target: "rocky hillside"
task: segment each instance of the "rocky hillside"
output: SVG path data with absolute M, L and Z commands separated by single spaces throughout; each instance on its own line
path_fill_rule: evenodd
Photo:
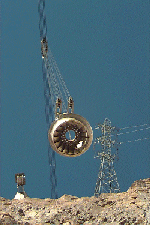
M 64 195 L 58 199 L 54 200 L 49 198 L 45 199 L 31 198 L 27 197 L 19 200 L 15 199 L 10 200 L 2 197 L 0 199 L 0 224 L 23 224 L 27 225 L 32 224 L 42 225 L 47 224 L 53 224 L 58 225 L 63 224 L 68 225 L 89 224 L 93 225 L 110 224 L 116 225 L 121 224 L 141 224 L 146 225 L 150 224 L 150 178 L 134 182 L 127 192 L 119 193 L 103 193 L 97 198 L 93 196 L 91 197 L 84 197 L 80 198 L 73 196 L 68 195 Z

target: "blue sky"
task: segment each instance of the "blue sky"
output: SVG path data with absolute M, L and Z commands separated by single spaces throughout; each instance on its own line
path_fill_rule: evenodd
M 46 4 L 46 11 L 49 45 L 75 104 L 75 113 L 79 114 L 86 118 L 93 128 L 94 138 L 98 135 L 94 128 L 97 123 L 102 123 L 106 117 L 110 119 L 113 126 L 121 127 L 144 124 L 150 124 L 150 98 L 149 91 L 150 87 L 149 72 L 149 2 L 145 0 L 126 0 L 122 1 L 118 0 L 111 1 L 85 0 L 68 1 L 64 0 L 48 0 Z M 50 191 L 49 171 L 47 145 L 47 130 L 44 111 L 45 103 L 43 92 L 42 65 L 39 30 L 38 1 L 2 0 L 2 19 L 1 24 L 2 28 L 1 49 L 1 167 L 0 196 L 12 199 L 17 191 L 15 181 L 15 173 L 24 172 L 26 176 L 26 183 L 25 190 L 30 197 L 45 198 L 51 196 Z M 99 160 L 93 158 L 94 154 L 92 146 L 87 152 L 79 157 L 73 158 L 68 158 L 56 155 L 57 192 L 59 197 L 66 193 L 80 197 L 93 195 L 98 172 L 100 164 Z M 125 192 L 135 180 L 148 178 L 150 173 L 150 166 L 149 140 L 119 145 L 119 161 L 114 164 L 121 190 Z M 138 138 L 149 137 L 149 132 L 145 130 L 134 135 L 120 135 L 120 141 L 133 140 Z

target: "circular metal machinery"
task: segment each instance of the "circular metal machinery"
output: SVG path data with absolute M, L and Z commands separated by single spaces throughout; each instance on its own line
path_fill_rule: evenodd
M 76 114 L 70 113 L 62 113 L 64 114 L 59 114 L 59 117 L 55 119 L 56 120 L 52 123 L 50 128 L 48 132 L 48 138 L 51 146 L 54 151 L 63 156 L 70 157 L 74 157 L 79 156 L 89 149 L 93 139 L 93 132 L 91 127 L 87 120 L 81 116 Z M 72 134 L 72 132 L 74 133 L 74 137 L 72 138 L 70 134 Z M 68 136 L 66 135 L 69 134 Z

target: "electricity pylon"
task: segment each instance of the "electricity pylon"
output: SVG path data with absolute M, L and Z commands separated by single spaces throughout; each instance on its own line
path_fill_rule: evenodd
M 99 124 L 97 128 L 95 129 L 101 129 L 102 134 L 103 135 L 95 139 L 94 146 L 94 150 L 96 144 L 101 144 L 101 151 L 100 148 L 97 152 L 97 153 L 94 158 L 100 158 L 101 162 L 101 164 L 99 170 L 98 177 L 95 188 L 95 193 L 93 194 L 97 197 L 102 193 L 115 193 L 120 192 L 119 184 L 117 180 L 117 176 L 114 167 L 113 162 L 117 155 L 117 153 L 112 155 L 111 150 L 112 147 L 118 147 L 116 146 L 115 146 L 117 142 L 116 140 L 112 140 L 111 137 L 117 137 L 117 130 L 116 128 L 111 126 L 111 122 L 110 120 L 106 118 L 103 124 Z

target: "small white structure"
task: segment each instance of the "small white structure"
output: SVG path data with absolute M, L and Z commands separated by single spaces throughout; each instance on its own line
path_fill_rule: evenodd
M 14 198 L 15 199 L 24 199 L 25 197 L 25 195 L 18 192 L 17 192 Z

